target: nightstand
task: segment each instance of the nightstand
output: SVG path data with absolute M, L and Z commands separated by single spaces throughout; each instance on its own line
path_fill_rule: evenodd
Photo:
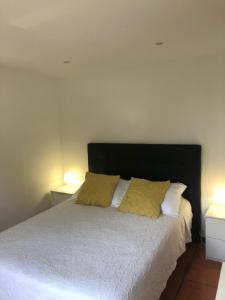
M 211 205 L 207 212 L 206 217 L 206 258 L 209 259 L 224 262 L 225 260 L 225 205 L 219 205 L 214 204 L 216 205 Z
M 77 185 L 68 184 L 64 184 L 56 188 L 51 191 L 51 206 L 54 206 L 68 199 L 78 190 L 79 186 Z

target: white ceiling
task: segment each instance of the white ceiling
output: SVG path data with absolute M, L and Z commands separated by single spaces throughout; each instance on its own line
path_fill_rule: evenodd
M 0 0 L 0 64 L 20 67 L 57 76 L 67 75 L 78 68 L 94 65 L 108 65 L 137 63 L 159 58 L 169 58 L 179 56 L 193 56 L 225 52 L 225 0 Z M 164 45 L 158 46 L 154 45 L 159 41 L 164 41 Z M 70 60 L 71 64 L 63 64 L 63 60 Z

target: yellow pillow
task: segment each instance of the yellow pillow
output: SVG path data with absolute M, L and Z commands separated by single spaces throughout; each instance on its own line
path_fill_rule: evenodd
M 120 177 L 118 176 L 114 176 L 108 175 L 98 174 L 87 172 L 86 174 L 85 181 L 81 188 L 76 201 L 77 204 L 90 205 L 103 207 L 107 207 L 110 206 L 114 192 L 118 183 Z
M 170 181 L 156 182 L 142 179 L 132 178 L 129 185 L 128 189 L 119 207 L 119 211 L 124 212 L 142 215 L 156 218 L 160 216 L 160 212 L 161 204 L 164 198 L 166 192 L 170 185 Z

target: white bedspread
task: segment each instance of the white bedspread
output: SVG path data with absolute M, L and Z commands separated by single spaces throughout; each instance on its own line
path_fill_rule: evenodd
M 150 218 L 121 213 L 114 208 L 107 208 L 89 207 L 73 204 L 71 200 L 65 202 L 18 225 L 0 234 L 0 300 L 129 300 L 157 300 L 164 288 L 168 278 L 176 266 L 176 260 L 185 251 L 185 241 L 186 227 L 184 217 L 175 218 L 163 216 L 155 220 Z

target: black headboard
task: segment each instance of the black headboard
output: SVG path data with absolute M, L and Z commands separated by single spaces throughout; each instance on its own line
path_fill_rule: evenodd
M 90 143 L 88 146 L 88 157 L 89 171 L 97 173 L 101 173 L 111 175 L 120 175 L 121 178 L 128 179 L 131 177 L 141 178 L 153 180 L 169 180 L 172 182 L 181 182 L 187 185 L 187 188 L 183 196 L 188 199 L 191 204 L 193 213 L 192 234 L 192 239 L 196 242 L 200 240 L 201 212 L 201 145 L 158 144 L 128 144 L 106 143 Z

